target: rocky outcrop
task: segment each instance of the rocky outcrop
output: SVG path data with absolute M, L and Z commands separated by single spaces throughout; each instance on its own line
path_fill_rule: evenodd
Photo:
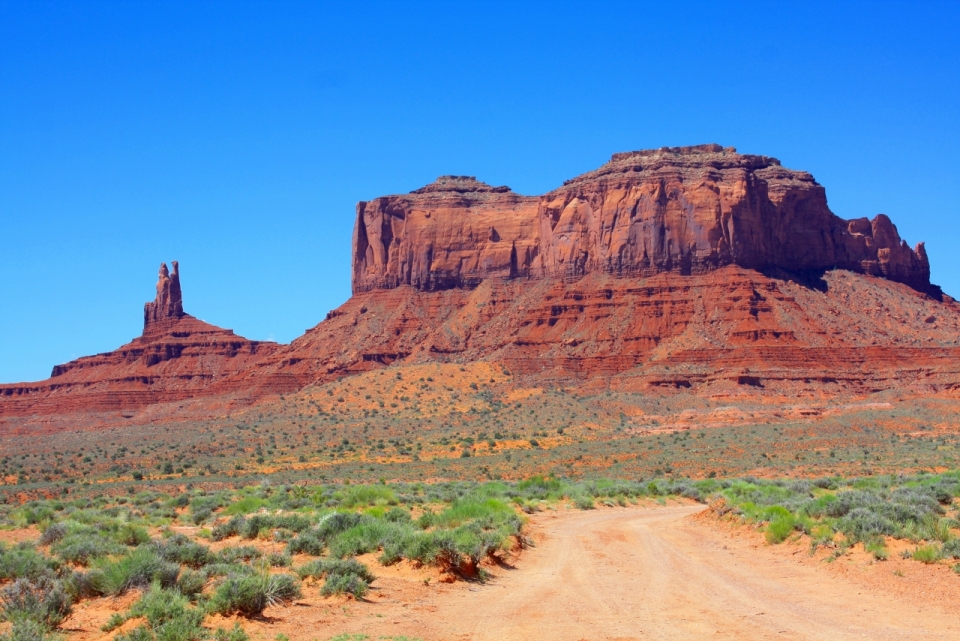
M 157 293 L 155 300 L 144 305 L 144 334 L 156 327 L 170 321 L 176 321 L 184 316 L 179 275 L 179 266 L 177 261 L 172 261 L 172 272 L 168 270 L 165 263 L 161 263 L 156 288 Z
M 184 313 L 178 265 L 161 266 L 155 300 L 144 306 L 144 334 L 117 350 L 57 366 L 47 381 L 0 386 L 0 417 L 140 408 L 150 404 L 191 399 L 223 413 L 235 397 L 249 401 L 397 363 L 491 361 L 533 380 L 659 392 L 682 390 L 705 394 L 776 393 L 783 397 L 867 394 L 881 390 L 960 391 L 960 306 L 929 283 L 929 264 L 923 245 L 908 248 L 887 216 L 846 221 L 829 211 L 824 190 L 809 174 L 783 168 L 777 160 L 708 145 L 616 154 L 609 163 L 542 196 L 529 197 L 464 176 L 446 176 L 409 194 L 359 203 L 353 241 L 353 297 L 288 346 L 250 341 Z
M 486 278 L 578 278 L 597 272 L 621 276 L 647 277 L 657 273 L 701 274 L 729 264 L 764 271 L 811 272 L 839 268 L 888 278 L 939 298 L 940 289 L 930 284 L 929 263 L 922 243 L 910 249 L 887 216 L 846 221 L 830 212 L 824 189 L 808 173 L 786 169 L 773 157 L 740 154 L 716 144 L 614 154 L 605 166 L 566 182 L 562 187 L 539 197 L 524 197 L 504 187 L 492 187 L 471 177 L 446 176 L 407 195 L 389 196 L 358 204 L 353 246 L 353 292 L 410 285 L 425 291 L 475 286 Z
M 0 385 L 0 416 L 134 409 L 161 402 L 181 401 L 215 393 L 213 389 L 217 383 L 249 367 L 257 360 L 272 353 L 278 347 L 277 343 L 252 341 L 193 317 L 183 311 L 178 263 L 174 261 L 172 271 L 161 265 L 155 301 L 144 304 L 144 334 L 114 351 L 82 358 L 54 367 L 50 379 L 38 382 Z

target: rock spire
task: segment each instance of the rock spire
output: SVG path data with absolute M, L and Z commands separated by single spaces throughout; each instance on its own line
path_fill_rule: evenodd
M 182 301 L 182 295 L 177 261 L 172 261 L 172 271 L 168 271 L 166 263 L 161 263 L 156 288 L 156 297 L 154 301 L 146 303 L 144 307 L 144 331 L 146 332 L 151 326 L 166 320 L 178 319 L 184 316 Z

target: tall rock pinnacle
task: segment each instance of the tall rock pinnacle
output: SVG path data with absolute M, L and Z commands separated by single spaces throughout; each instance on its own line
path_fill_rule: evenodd
M 146 303 L 144 307 L 144 329 L 145 333 L 152 325 L 170 319 L 178 319 L 184 316 L 182 297 L 177 261 L 172 261 L 172 271 L 168 271 L 166 263 L 161 263 L 158 280 L 156 287 L 157 293 L 154 301 Z

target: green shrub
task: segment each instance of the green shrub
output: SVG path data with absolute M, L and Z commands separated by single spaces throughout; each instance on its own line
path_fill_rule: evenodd
M 361 598 L 367 593 L 369 586 L 357 576 L 349 575 L 332 575 L 326 581 L 321 589 L 321 595 L 328 596 L 339 594 L 350 594 L 357 598 Z
M 41 545 L 49 545 L 62 539 L 67 534 L 68 530 L 67 525 L 61 521 L 50 525 L 44 530 L 38 542 Z
M 214 641 L 249 641 L 249 636 L 238 623 L 234 623 L 233 629 L 228 630 L 218 627 L 213 636 Z
M 952 524 L 950 519 L 941 518 L 933 514 L 929 514 L 921 523 L 921 531 L 925 539 L 941 542 L 947 542 L 954 538 L 950 528 Z
M 871 554 L 875 560 L 884 561 L 888 559 L 888 553 L 883 538 L 879 538 L 874 540 L 866 542 L 864 545 L 865 551 Z
M 773 544 L 778 544 L 784 541 L 794 532 L 797 521 L 794 515 L 782 508 L 781 511 L 776 511 L 768 524 L 766 529 L 765 536 L 768 543 Z
M 45 576 L 50 576 L 56 573 L 60 568 L 60 564 L 54 559 L 49 558 L 35 550 L 33 546 L 27 543 L 22 543 L 9 548 L 0 543 L 0 580 L 13 580 L 24 578 L 33 580 Z
M 912 552 L 911 557 L 916 560 L 926 564 L 930 564 L 934 563 L 940 559 L 941 555 L 939 547 L 931 544 L 932 545 L 923 545 L 919 546 Z
M 182 534 L 176 534 L 165 541 L 156 541 L 155 545 L 159 555 L 166 560 L 188 566 L 192 568 L 200 568 L 215 561 L 217 557 L 212 553 L 208 547 L 197 543 Z
M 204 616 L 203 612 L 196 608 L 190 607 L 188 600 L 178 591 L 165 589 L 158 583 L 154 583 L 129 610 L 129 618 L 141 617 L 146 619 L 149 626 L 155 633 L 163 626 L 173 621 L 179 620 L 188 624 L 188 627 L 199 628 Z
M 86 566 L 92 561 L 106 556 L 121 554 L 125 551 L 125 547 L 119 543 L 88 530 L 83 530 L 65 536 L 51 547 L 51 551 L 65 561 Z
M 297 571 L 301 578 L 311 577 L 315 579 L 326 578 L 320 593 L 325 596 L 336 594 L 350 594 L 357 598 L 362 598 L 366 593 L 370 584 L 375 580 L 375 576 L 371 573 L 368 567 L 354 559 L 326 559 L 313 561 L 301 567 Z
M 145 528 L 137 525 L 127 523 L 122 525 L 114 535 L 115 540 L 123 545 L 132 546 L 136 546 L 150 541 L 150 537 Z
M 217 588 L 210 603 L 210 611 L 226 615 L 235 613 L 248 618 L 261 615 L 265 608 L 288 602 L 300 596 L 299 584 L 294 577 L 286 574 L 272 574 L 261 572 L 251 576 L 228 576 Z
M 23 619 L 13 623 L 11 631 L 7 634 L 0 634 L 0 641 L 52 641 L 59 637 L 49 635 L 47 629 L 40 623 L 31 619 Z
M 157 582 L 164 587 L 175 585 L 180 569 L 178 564 L 163 561 L 150 546 L 142 546 L 115 560 L 100 560 L 90 574 L 90 580 L 94 588 L 99 594 L 116 596 L 132 588 L 149 586 L 152 582 Z
M 233 563 L 239 560 L 246 561 L 259 558 L 264 555 L 261 550 L 251 546 L 237 546 L 233 547 L 227 547 L 222 549 L 216 557 L 222 563 Z
M 244 517 L 237 515 L 227 521 L 214 526 L 211 532 L 211 537 L 213 541 L 220 541 L 233 536 L 237 536 L 245 523 Z
M 594 499 L 592 497 L 585 495 L 578 495 L 573 498 L 574 505 L 577 509 L 584 510 L 590 510 L 595 509 Z
M 223 512 L 227 515 L 245 515 L 256 511 L 267 504 L 267 500 L 252 496 L 246 496 L 229 505 Z
M 358 485 L 356 486 L 349 486 L 341 490 L 335 494 L 335 498 L 339 500 L 342 507 L 349 508 L 374 505 L 396 505 L 398 501 L 397 497 L 393 490 L 388 487 L 381 485 Z
M 118 634 L 114 639 L 114 641 L 156 641 L 156 637 L 150 629 L 150 628 L 145 625 L 141 625 L 125 634 Z
M 319 579 L 334 575 L 354 575 L 369 583 L 376 579 L 367 566 L 354 559 L 323 559 L 309 562 L 296 570 L 301 579 L 308 578 Z
M 0 611 L 3 619 L 16 623 L 26 619 L 37 622 L 47 629 L 55 629 L 71 612 L 72 600 L 60 582 L 46 577 L 41 577 L 33 581 L 23 578 L 17 580 L 0 590 Z
M 945 558 L 960 559 L 960 539 L 953 538 L 942 545 L 941 552 Z
M 288 552 L 291 554 L 303 553 L 313 556 L 321 556 L 326 546 L 325 540 L 319 536 L 316 531 L 308 531 L 300 534 L 291 539 L 288 544 Z
M 182 595 L 189 597 L 193 597 L 203 592 L 207 579 L 204 573 L 194 570 L 189 569 L 182 572 L 177 580 L 176 586 Z
M 127 621 L 127 617 L 119 613 L 114 613 L 100 629 L 104 632 L 109 632 L 114 630 L 123 625 Z

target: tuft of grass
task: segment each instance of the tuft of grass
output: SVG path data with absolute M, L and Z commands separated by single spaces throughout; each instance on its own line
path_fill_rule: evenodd
M 257 511 L 268 503 L 266 500 L 253 496 L 246 496 L 232 503 L 224 510 L 224 514 L 229 515 L 246 515 Z
M 229 630 L 222 628 L 217 628 L 213 636 L 214 641 L 249 641 L 249 636 L 239 624 L 235 622 L 233 627 Z
M 127 617 L 119 613 L 114 613 L 100 629 L 104 632 L 110 632 L 123 625 L 126 621 Z
M 920 545 L 912 552 L 911 557 L 916 560 L 926 564 L 936 563 L 941 557 L 940 548 L 932 544 L 927 545 Z
M 768 543 L 773 544 L 779 544 L 788 538 L 795 530 L 797 523 L 797 519 L 791 512 L 784 508 L 779 506 L 773 506 L 767 510 L 770 516 L 770 520 L 766 528 L 765 537 Z
M 170 587 L 176 583 L 180 570 L 179 564 L 163 561 L 150 546 L 142 546 L 115 560 L 103 559 L 96 564 L 94 570 L 90 574 L 90 582 L 97 593 L 107 596 L 119 595 L 133 588 L 144 588 L 157 581 L 162 587 Z
M 271 574 L 263 571 L 257 574 L 248 576 L 230 575 L 217 588 L 209 605 L 210 611 L 224 615 L 237 614 L 248 618 L 260 616 L 266 607 L 280 605 L 291 601 L 301 595 L 299 583 L 294 577 L 286 574 Z
M 335 494 L 335 498 L 339 499 L 341 506 L 348 509 L 357 507 L 379 505 L 397 505 L 398 499 L 394 491 L 388 487 L 383 485 L 358 485 L 356 486 L 348 486 Z
M 876 561 L 884 561 L 888 559 L 888 552 L 883 538 L 877 538 L 864 544 L 865 551 L 871 554 Z

